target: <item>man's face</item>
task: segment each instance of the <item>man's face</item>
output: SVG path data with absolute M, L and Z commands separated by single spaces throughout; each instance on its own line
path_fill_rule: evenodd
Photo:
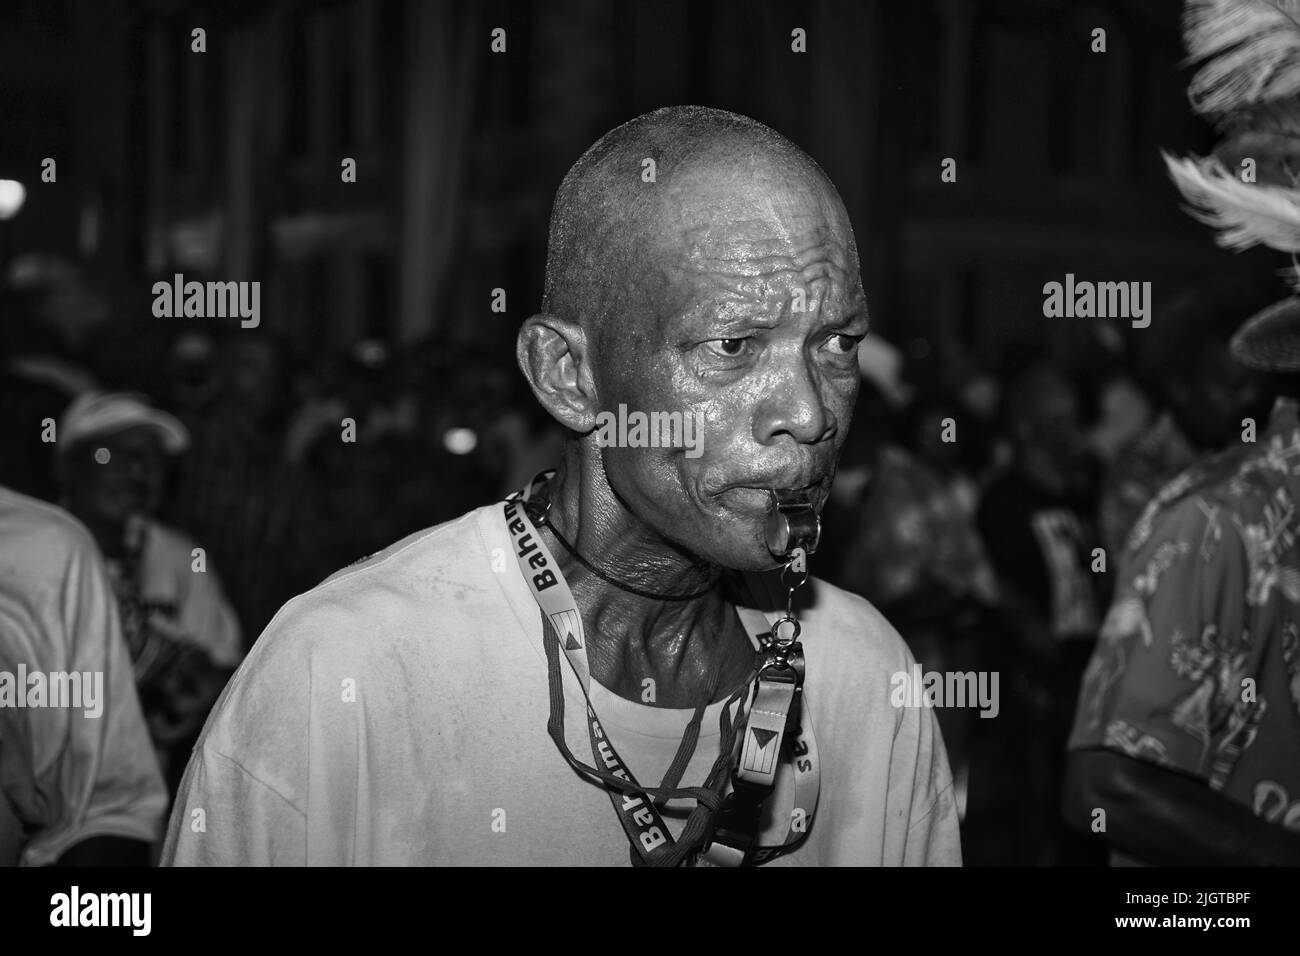
M 109 524 L 123 523 L 131 513 L 152 514 L 159 504 L 165 468 L 162 448 L 156 430 L 147 426 L 136 426 L 113 434 L 86 439 L 70 451 L 68 494 L 72 512 Z
M 832 191 L 808 173 L 742 163 L 679 177 L 666 187 L 663 214 L 632 298 L 645 314 L 612 319 L 599 334 L 596 376 L 602 411 L 676 412 L 703 425 L 693 448 L 604 448 L 604 465 L 610 485 L 631 510 L 667 538 L 716 563 L 738 569 L 770 568 L 775 562 L 762 541 L 770 488 L 805 489 L 818 508 L 825 502 L 860 384 L 855 342 L 868 331 L 868 319 L 848 217 Z

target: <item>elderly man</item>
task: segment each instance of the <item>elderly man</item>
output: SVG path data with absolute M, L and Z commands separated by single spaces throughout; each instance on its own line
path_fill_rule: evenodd
M 931 710 L 891 706 L 890 681 L 913 663 L 896 632 L 867 602 L 815 581 L 795 590 L 816 537 L 811 511 L 825 501 L 858 387 L 856 344 L 869 328 L 849 219 L 834 189 L 814 162 L 786 140 L 752 119 L 686 106 L 649 113 L 607 134 L 568 172 L 553 208 L 543 312 L 523 323 L 517 357 L 537 399 L 569 432 L 559 470 L 518 496 L 415 535 L 338 574 L 282 608 L 226 691 L 192 759 L 169 828 L 163 862 L 186 864 L 758 864 L 955 864 L 960 854 L 950 771 Z M 636 427 L 605 428 L 609 415 L 628 411 L 702 423 L 702 442 L 674 442 Z M 740 590 L 738 573 L 771 570 L 780 559 L 800 604 Z

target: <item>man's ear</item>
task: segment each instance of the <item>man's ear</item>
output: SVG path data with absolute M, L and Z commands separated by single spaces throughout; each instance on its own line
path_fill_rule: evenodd
M 587 331 L 577 323 L 546 314 L 538 314 L 527 319 L 519 331 L 516 350 L 518 364 L 538 400 L 554 417 L 571 430 L 584 434 L 595 428 L 597 407 L 596 391 L 587 349 Z

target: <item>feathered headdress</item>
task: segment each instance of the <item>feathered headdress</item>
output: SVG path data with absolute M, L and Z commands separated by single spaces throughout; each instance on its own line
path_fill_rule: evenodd
M 1178 158 L 1162 152 L 1170 177 L 1186 200 L 1188 213 L 1217 230 L 1218 245 L 1240 251 L 1260 244 L 1292 255 L 1292 268 L 1286 271 L 1292 288 L 1300 292 L 1300 182 L 1300 0 L 1187 0 L 1183 18 L 1184 38 L 1190 54 L 1187 62 L 1201 64 L 1187 91 L 1192 107 L 1225 135 L 1210 157 Z M 1300 342 L 1300 298 L 1293 297 L 1270 307 L 1249 320 L 1233 338 L 1231 353 L 1246 365 L 1277 371 L 1300 371 L 1292 338 Z

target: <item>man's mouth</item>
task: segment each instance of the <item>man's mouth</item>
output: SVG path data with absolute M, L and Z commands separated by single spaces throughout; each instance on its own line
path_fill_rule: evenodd
M 771 492 L 774 486 L 732 486 L 718 495 L 718 500 L 732 510 L 764 515 L 771 509 Z M 806 497 L 818 511 L 824 503 L 824 482 L 819 481 L 792 488 L 781 488 L 799 497 Z

